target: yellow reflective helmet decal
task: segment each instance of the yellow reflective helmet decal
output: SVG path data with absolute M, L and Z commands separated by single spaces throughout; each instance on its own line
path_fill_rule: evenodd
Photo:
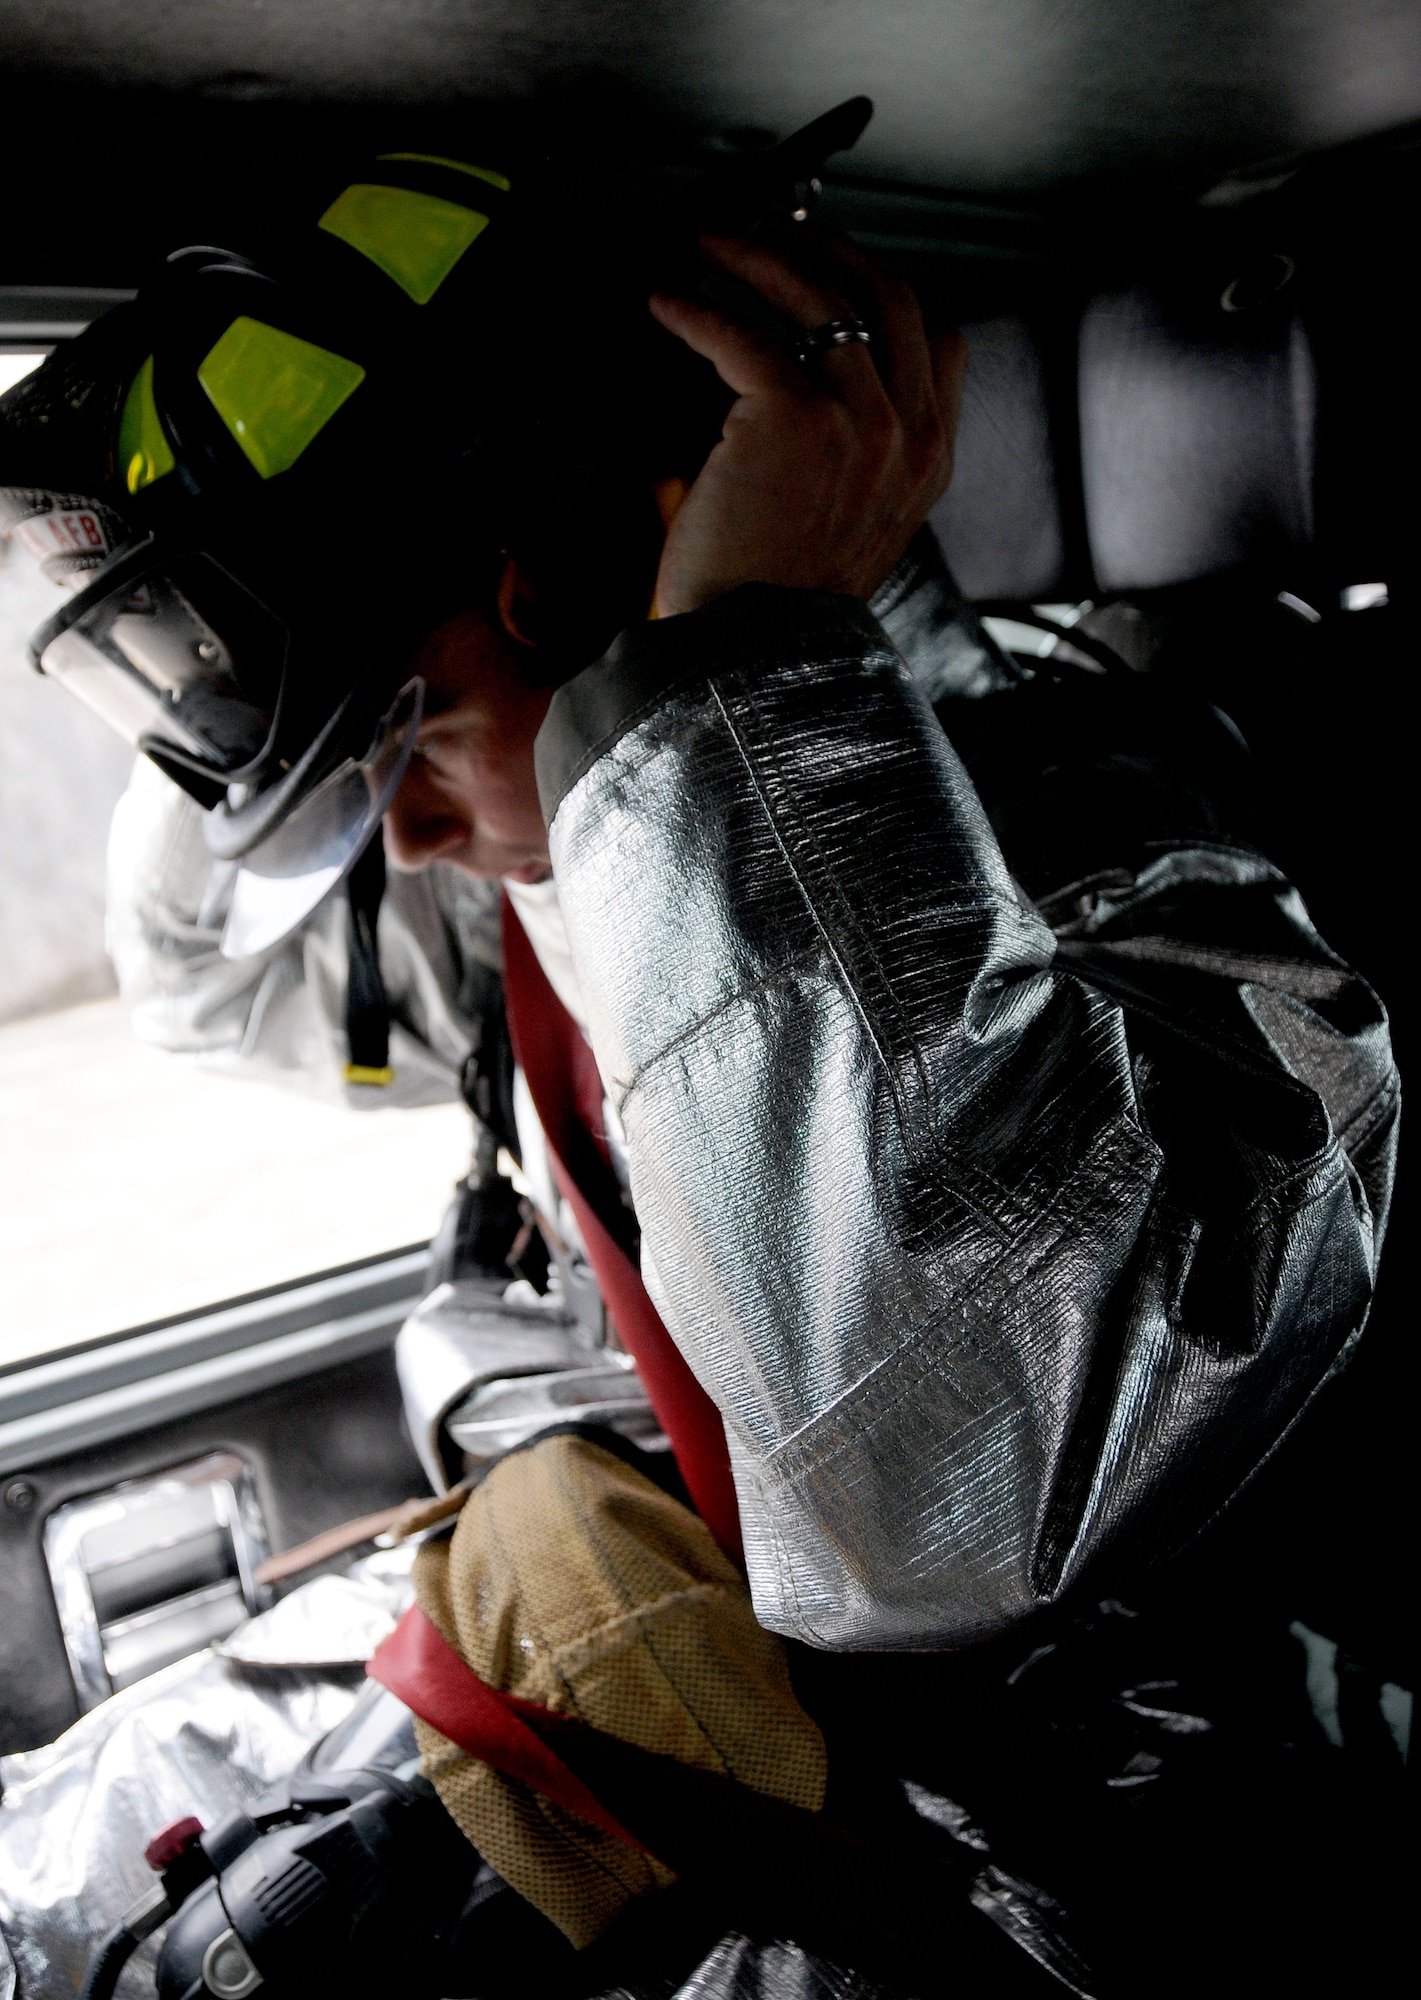
M 120 417 L 118 450 L 119 464 L 129 494 L 135 494 L 174 469 L 175 457 L 162 425 L 153 393 L 154 358 L 150 355 L 143 363 L 128 392 Z
M 320 219 L 318 226 L 363 254 L 406 292 L 417 304 L 426 305 L 488 223 L 487 215 L 440 198 L 403 188 L 357 183 L 345 189 Z
M 480 179 L 506 192 L 510 192 L 512 184 L 509 179 L 499 172 L 450 158 L 410 152 L 395 152 L 378 156 L 380 162 L 404 162 L 437 166 Z
M 366 371 L 358 363 L 245 315 L 234 320 L 199 365 L 197 377 L 222 420 L 260 476 L 267 480 L 289 469 L 364 380 Z

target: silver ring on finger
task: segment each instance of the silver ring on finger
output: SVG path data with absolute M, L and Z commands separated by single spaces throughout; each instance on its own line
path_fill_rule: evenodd
M 794 358 L 800 367 L 807 367 L 817 355 L 830 349 L 857 343 L 870 344 L 872 336 L 864 322 L 856 316 L 846 316 L 829 320 L 804 334 L 794 348 Z

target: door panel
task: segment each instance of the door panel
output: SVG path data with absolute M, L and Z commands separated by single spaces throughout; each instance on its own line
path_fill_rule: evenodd
M 284 1549 L 332 1526 L 427 1490 L 427 1480 L 405 1436 L 390 1346 L 204 1411 L 4 1477 L 0 1501 L 0 1754 L 50 1742 L 80 1714 L 45 1559 L 44 1526 L 58 1508 L 128 1480 L 145 1478 L 216 1452 L 234 1452 L 247 1462 L 272 1550 Z

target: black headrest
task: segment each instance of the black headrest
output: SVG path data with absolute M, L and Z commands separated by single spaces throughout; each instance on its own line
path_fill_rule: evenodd
M 970 600 L 1044 601 L 1061 597 L 1066 566 L 1065 536 L 1057 484 L 1057 446 L 1048 398 L 1046 350 L 1041 336 L 1020 319 L 1004 318 L 967 326 L 968 362 L 952 483 L 931 517 L 958 585 Z

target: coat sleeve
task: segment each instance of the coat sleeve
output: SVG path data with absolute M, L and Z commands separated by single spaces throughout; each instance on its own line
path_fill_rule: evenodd
M 347 907 L 342 891 L 327 897 L 296 934 L 266 952 L 233 962 L 220 954 L 223 909 L 207 912 L 212 872 L 198 806 L 142 756 L 112 820 L 107 859 L 106 941 L 137 1036 L 141 1041 L 220 1073 L 263 1081 L 355 1108 L 408 1108 L 460 1100 L 462 1070 L 499 977 L 498 890 L 441 866 L 414 876 L 392 872 L 378 920 L 381 966 L 391 1007 L 392 1084 L 381 1088 L 345 1083 L 345 1005 L 348 976 Z
M 1089 897 L 1066 893 L 1061 938 L 1015 879 L 964 763 L 872 617 L 851 601 L 750 586 L 696 613 L 633 632 L 557 695 L 537 748 L 553 860 L 599 1063 L 626 1127 L 646 1278 L 666 1322 L 726 1420 L 757 1613 L 767 1626 L 824 1648 L 945 1647 L 1004 1630 L 1092 1576 L 1128 1574 L 1196 1534 L 1267 1456 L 1363 1328 L 1389 1190 L 1398 1092 L 1380 1005 L 1318 940 L 1294 891 L 1263 858 L 1226 838 L 1131 822 L 1128 865 L 1096 869 Z

